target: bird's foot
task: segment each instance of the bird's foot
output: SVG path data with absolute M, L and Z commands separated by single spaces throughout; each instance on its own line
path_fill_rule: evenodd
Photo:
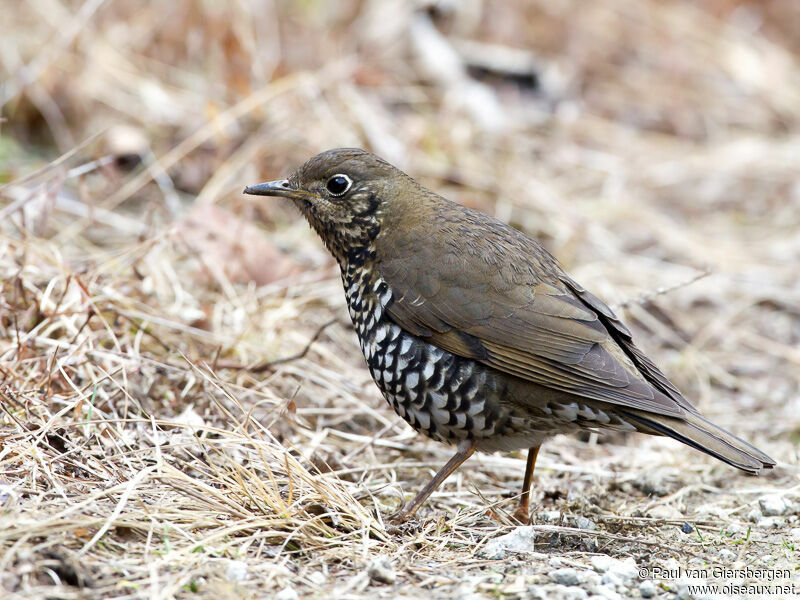
M 532 520 L 530 512 L 528 506 L 524 506 L 520 505 L 515 511 L 512 516 L 518 522 L 522 525 L 527 525 L 531 524 Z

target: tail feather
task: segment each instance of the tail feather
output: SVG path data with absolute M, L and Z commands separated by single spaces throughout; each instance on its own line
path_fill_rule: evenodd
M 679 441 L 742 470 L 756 475 L 764 468 L 772 468 L 776 464 L 774 460 L 753 446 L 707 420 L 698 414 L 687 413 L 684 419 L 673 418 L 655 414 L 636 411 L 624 411 L 624 414 L 638 425 L 637 429 L 643 432 L 671 437 Z

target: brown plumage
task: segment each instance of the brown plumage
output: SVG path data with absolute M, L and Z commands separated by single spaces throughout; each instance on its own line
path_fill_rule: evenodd
M 609 307 L 566 275 L 545 248 L 515 229 L 487 215 L 444 199 L 376 156 L 360 149 L 335 149 L 312 158 L 288 179 L 248 187 L 244 193 L 291 197 L 339 263 L 350 313 L 372 376 L 391 405 L 414 428 L 435 439 L 457 444 L 457 453 L 399 516 L 410 517 L 433 490 L 477 449 L 485 451 L 530 449 L 518 516 L 527 516 L 529 491 L 536 454 L 543 439 L 564 431 L 606 428 L 669 436 L 753 474 L 776 463 L 762 452 L 703 418 L 656 366 L 633 343 L 630 332 Z

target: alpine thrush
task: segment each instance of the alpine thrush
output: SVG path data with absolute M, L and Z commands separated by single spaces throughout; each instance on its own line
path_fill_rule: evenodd
M 559 433 L 606 428 L 669 436 L 751 474 L 776 463 L 756 448 L 706 420 L 632 341 L 631 333 L 608 306 L 569 277 L 541 245 L 505 223 L 436 195 L 376 155 L 359 149 L 331 149 L 312 158 L 287 179 L 258 184 L 244 189 L 249 194 L 292 198 L 338 262 L 350 314 L 372 377 L 393 409 L 415 429 L 436 440 L 457 445 L 456 454 L 400 513 L 401 518 L 410 517 L 436 488 L 475 451 L 530 449 L 517 516 L 527 518 L 531 482 L 537 452 L 544 439 Z

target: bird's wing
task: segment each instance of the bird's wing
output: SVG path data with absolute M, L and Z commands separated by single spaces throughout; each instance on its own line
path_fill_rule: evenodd
M 567 277 L 546 251 L 514 229 L 474 211 L 461 212 L 461 219 L 446 220 L 440 231 L 412 232 L 405 236 L 394 236 L 378 246 L 377 271 L 392 292 L 386 308 L 392 319 L 404 329 L 456 355 L 472 358 L 506 373 L 555 389 L 590 399 L 679 418 L 685 411 L 697 412 L 659 370 L 632 342 L 629 331 L 605 304 Z M 488 226 L 477 228 L 461 221 L 466 213 L 470 220 L 488 221 Z

